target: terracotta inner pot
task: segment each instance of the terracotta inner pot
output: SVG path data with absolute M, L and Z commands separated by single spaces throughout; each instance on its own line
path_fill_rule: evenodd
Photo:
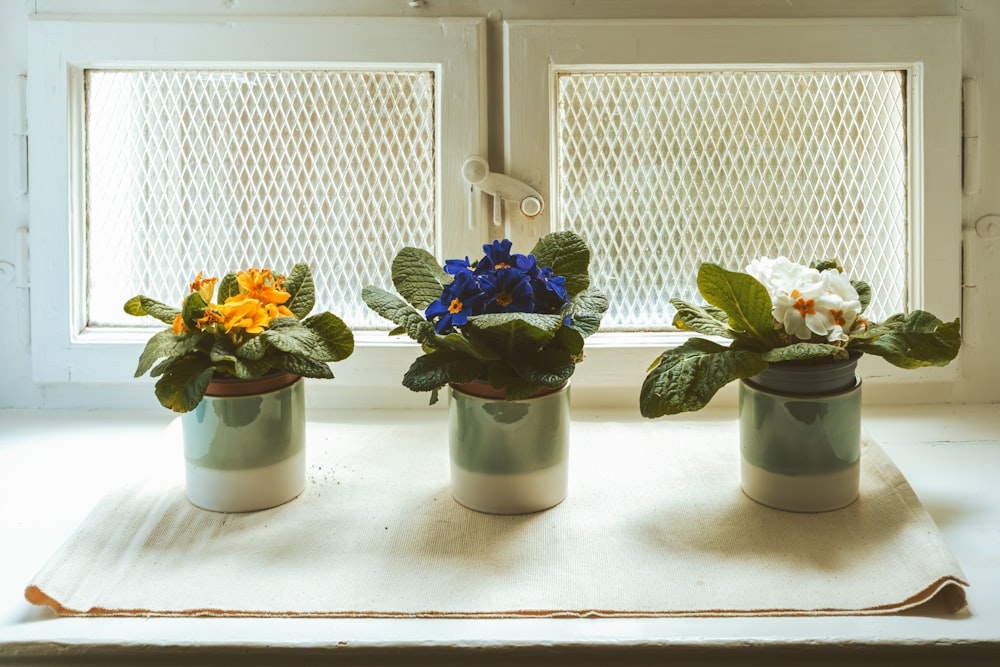
M 267 374 L 259 378 L 247 379 L 219 377 L 211 380 L 206 391 L 206 395 L 217 397 L 231 397 L 253 395 L 281 389 L 290 385 L 299 379 L 298 375 L 281 371 Z
M 487 381 L 475 381 L 467 383 L 450 385 L 457 390 L 481 398 L 505 400 L 505 392 L 502 390 L 494 389 Z M 566 382 L 556 387 L 544 387 L 528 398 L 536 398 L 557 392 L 565 387 Z

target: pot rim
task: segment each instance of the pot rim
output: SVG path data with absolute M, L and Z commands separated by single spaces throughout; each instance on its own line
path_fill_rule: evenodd
M 855 381 L 854 385 L 848 388 L 828 393 L 818 393 L 814 394 L 804 393 L 784 393 L 761 387 L 761 386 L 749 381 L 749 378 L 743 378 L 739 380 L 741 384 L 754 391 L 768 395 L 782 398 L 809 401 L 824 400 L 842 397 L 860 390 L 862 385 L 862 380 L 859 374 L 855 373 Z
M 458 384 L 448 384 L 452 390 L 467 396 L 488 400 L 506 400 L 504 391 L 493 388 L 488 381 L 475 380 L 471 382 Z M 544 387 L 538 392 L 527 398 L 507 402 L 516 403 L 547 397 L 565 390 L 569 387 L 570 379 L 566 381 L 557 387 Z
M 245 379 L 228 377 L 214 378 L 210 381 L 206 390 L 205 397 L 217 398 L 244 397 L 266 394 L 292 386 L 303 378 L 293 373 L 278 371 L 273 373 L 269 373 L 257 378 Z

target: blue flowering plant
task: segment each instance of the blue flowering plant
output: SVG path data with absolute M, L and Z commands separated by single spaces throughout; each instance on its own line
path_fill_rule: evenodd
M 403 376 L 403 385 L 414 391 L 431 391 L 430 404 L 437 402 L 439 390 L 447 385 L 484 381 L 508 400 L 519 400 L 566 383 L 583 357 L 584 339 L 598 330 L 602 315 L 609 305 L 604 295 L 589 283 L 590 251 L 581 237 L 565 230 L 542 237 L 529 255 L 512 253 L 512 243 L 507 239 L 484 244 L 482 259 L 448 259 L 443 266 L 427 251 L 409 246 L 399 251 L 392 264 L 392 282 L 399 295 L 370 285 L 361 293 L 369 307 L 398 326 L 390 335 L 406 334 L 421 344 L 423 351 Z

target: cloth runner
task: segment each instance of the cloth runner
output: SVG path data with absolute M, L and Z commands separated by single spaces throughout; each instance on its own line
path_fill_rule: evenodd
M 382 423 L 309 423 L 308 430 L 309 473 L 306 491 L 297 499 L 275 509 L 246 514 L 219 514 L 197 509 L 186 500 L 179 471 L 107 496 L 29 584 L 26 599 L 69 615 L 420 617 L 809 615 L 884 614 L 915 607 L 932 599 L 952 612 L 965 606 L 965 577 L 933 522 L 898 469 L 875 442 L 864 438 L 861 498 L 846 509 L 822 514 L 792 514 L 759 506 L 740 492 L 737 423 L 678 419 L 653 422 L 578 421 L 573 424 L 569 498 L 552 510 L 525 516 L 492 516 L 471 511 L 454 502 L 448 491 L 447 430 L 444 420 L 406 419 Z M 181 433 L 175 421 L 164 435 L 180 444 Z

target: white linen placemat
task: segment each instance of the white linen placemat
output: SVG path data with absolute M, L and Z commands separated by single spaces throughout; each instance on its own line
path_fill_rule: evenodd
M 217 514 L 198 509 L 187 501 L 178 474 L 108 495 L 28 585 L 26 599 L 70 615 L 429 617 L 753 615 L 849 615 L 892 613 L 935 599 L 953 611 L 965 606 L 965 577 L 931 519 L 898 469 L 875 442 L 864 439 L 861 498 L 844 510 L 821 514 L 793 514 L 759 506 L 740 492 L 737 422 L 662 420 L 653 422 L 577 421 L 572 427 L 570 497 L 552 510 L 525 516 L 493 516 L 466 510 L 449 496 L 447 473 L 447 428 L 445 420 L 385 423 L 309 423 L 308 432 L 309 477 L 306 490 L 298 499 L 275 509 L 246 514 Z M 180 429 L 175 421 L 164 436 L 176 441 L 180 460 Z

